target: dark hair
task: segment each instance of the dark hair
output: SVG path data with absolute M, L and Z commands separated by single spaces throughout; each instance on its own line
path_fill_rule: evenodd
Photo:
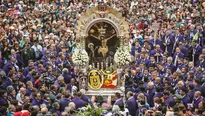
M 121 97 L 120 93 L 116 92 L 115 95 L 118 99 L 119 98 Z
M 140 91 L 145 91 L 145 86 L 144 85 L 140 85 L 139 88 Z
M 13 69 L 13 66 L 8 66 L 8 69 L 9 71 Z
M 193 90 L 194 89 L 194 85 L 192 84 L 190 84 L 187 86 L 191 89 L 189 90 Z
M 180 91 L 184 91 L 182 92 L 187 93 L 187 89 L 184 87 L 180 89 L 182 90 Z
M 161 87 L 160 86 L 156 86 L 156 92 L 161 92 Z
M 34 68 L 35 67 L 29 67 L 29 71 L 32 71 Z
M 170 94 L 171 93 L 167 90 L 166 90 L 162 93 L 165 95 L 169 96 Z
M 29 110 L 30 106 L 31 105 L 27 103 L 23 105 L 23 110 Z
M 71 115 L 76 113 L 76 111 L 71 109 L 70 112 Z
M 65 94 L 65 98 L 69 98 L 71 96 L 69 91 L 66 91 Z
M 2 106 L 1 108 L 0 106 L 0 111 L 1 115 L 4 115 L 2 116 L 6 115 L 7 111 L 7 107 L 6 106 Z
M 200 79 L 196 78 L 193 80 L 198 84 L 200 84 Z
M 1 96 L 7 92 L 6 90 L 0 90 L 0 96 Z

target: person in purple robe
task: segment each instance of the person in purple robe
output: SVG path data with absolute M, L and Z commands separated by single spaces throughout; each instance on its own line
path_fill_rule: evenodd
M 142 93 L 147 99 L 148 95 L 149 94 L 147 94 L 145 86 L 142 84 L 140 84 L 138 88 L 139 88 L 139 91 L 137 92 L 135 91 L 136 94 L 134 96 L 136 100 L 137 98 L 137 96 Z
M 64 77 L 63 76 L 59 76 L 55 82 L 55 85 L 59 88 L 60 87 L 64 87 L 65 86 Z
M 8 107 L 9 105 L 7 98 L 7 91 L 5 90 L 0 90 L 0 106 L 3 106 Z
M 71 83 L 70 82 L 72 77 L 71 76 L 67 68 L 64 68 L 62 71 L 62 75 L 64 78 L 64 82 L 67 84 Z
M 184 57 L 184 55 L 181 51 L 179 47 L 178 48 L 177 46 L 176 51 L 173 56 L 174 60 L 174 65 L 177 66 L 177 63 L 179 58 L 183 59 Z
M 153 82 L 149 82 L 148 84 L 147 91 L 148 96 L 147 101 L 150 106 L 150 107 L 154 107 L 154 99 L 155 91 L 156 91 L 154 87 L 154 83 Z
M 9 61 L 7 61 L 7 62 L 3 67 L 3 69 L 8 76 L 9 71 L 9 67 L 14 66 L 15 68 L 15 58 L 11 56 L 9 56 Z
M 199 57 L 199 59 L 196 66 L 201 68 L 204 72 L 205 69 L 205 59 L 204 61 L 205 57 L 205 56 L 201 54 Z
M 168 56 L 171 56 L 172 54 L 173 45 L 173 41 L 171 35 L 169 31 L 166 31 L 166 35 L 165 33 L 162 37 L 163 47 L 162 45 L 162 50 L 168 54 Z
M 11 49 L 11 55 L 15 58 L 16 62 L 16 64 L 20 67 L 18 68 L 22 68 L 24 64 L 22 57 L 19 55 L 21 54 L 19 54 L 13 49 Z
M 79 97 L 81 97 L 81 93 L 79 92 L 75 93 L 74 94 L 74 98 L 70 101 L 74 102 L 76 107 L 75 108 L 76 110 L 85 106 L 85 102 Z
M 193 84 L 189 84 L 188 87 L 188 91 L 187 96 L 189 96 L 190 100 L 193 101 L 195 92 L 194 85 Z
M 186 81 L 188 77 L 187 70 L 186 66 L 185 68 L 184 66 L 181 70 L 181 73 L 183 77 L 183 80 Z
M 32 76 L 37 74 L 34 73 L 36 73 L 33 67 L 29 67 L 29 72 L 26 76 L 26 80 L 28 80 L 32 81 L 33 84 L 35 82 L 35 78 Z
M 151 49 L 154 49 L 156 46 L 157 45 L 161 46 L 162 45 L 162 41 L 158 38 L 154 38 L 150 40 L 149 43 L 151 47 Z
M 50 52 L 48 51 L 47 50 L 44 56 L 43 55 L 41 59 L 43 60 L 44 64 L 42 65 L 46 66 L 46 64 L 49 60 L 50 62 Z
M 196 68 L 195 78 L 197 78 L 201 80 L 202 80 L 203 76 L 203 73 L 201 68 L 199 67 Z
M 195 78 L 193 82 L 193 83 L 195 87 L 194 86 L 195 91 L 201 91 L 201 80 L 197 78 Z
M 194 43 L 192 49 L 192 60 L 194 63 L 196 65 L 199 58 L 199 56 L 202 52 L 202 48 L 199 44 L 197 40 L 193 41 Z
M 127 98 L 128 98 L 126 106 L 128 108 L 130 116 L 131 115 L 132 116 L 136 116 L 136 111 L 138 106 L 135 98 L 133 95 L 133 94 L 130 90 L 127 94 Z
M 26 91 L 26 95 L 29 96 L 31 95 L 33 88 L 33 83 L 31 81 L 27 81 L 26 84 L 27 88 Z
M 124 102 L 122 98 L 120 93 L 116 92 L 118 93 L 115 93 L 115 101 L 113 105 L 118 105 L 120 107 L 121 111 L 124 111 Z
M 189 55 L 189 51 L 187 47 L 185 46 L 185 42 L 183 42 L 179 44 L 179 48 L 182 54 L 183 52 L 184 56 L 184 57 L 188 57 Z
M 186 108 L 188 105 L 188 104 L 192 102 L 190 98 L 187 94 L 187 89 L 186 88 L 182 88 L 180 91 L 180 95 L 183 97 L 182 100 L 182 101 Z
M 173 38 L 173 46 L 172 53 L 174 53 L 176 49 L 176 47 L 178 47 L 180 42 L 183 42 L 184 40 L 184 36 L 180 34 L 179 29 L 180 28 L 175 28 L 175 34 Z
M 194 71 L 195 74 L 196 71 L 196 67 L 195 67 L 193 62 L 189 62 L 188 72 L 189 71 Z
M 53 114 L 58 114 L 56 115 L 61 116 L 60 106 L 59 102 L 56 102 L 52 104 L 52 109 L 50 109 L 50 112 Z
M 205 88 L 205 81 L 204 81 L 201 87 L 201 91 L 200 91 L 202 96 L 205 97 L 205 90 L 204 92 Z
M 171 94 L 170 96 L 170 92 L 166 90 L 166 91 L 163 92 L 163 94 L 164 94 L 162 99 L 164 100 L 165 106 L 170 106 L 170 103 L 174 101 L 174 98 Z
M 67 107 L 71 101 L 71 96 L 69 91 L 66 91 L 64 96 L 65 97 L 61 98 L 60 103 L 60 110 L 62 113 L 65 109 L 65 107 Z
M 59 56 L 56 61 L 56 65 L 61 64 L 63 65 L 65 61 L 65 56 L 63 52 L 61 52 L 60 51 Z
M 159 97 L 157 98 L 162 98 L 163 96 L 162 87 L 161 86 L 157 86 L 155 87 L 156 91 L 154 97 L 154 98 Z
M 43 102 L 43 100 L 40 92 L 38 92 L 34 94 L 34 99 L 32 101 L 32 105 L 37 105 L 39 108 L 40 106 Z
M 157 62 L 161 62 L 162 60 L 163 52 L 160 47 L 160 45 L 156 45 L 156 49 L 155 49 L 150 52 L 150 56 L 154 56 L 155 58 L 156 63 Z
M 135 46 L 132 46 L 131 51 L 131 53 L 134 57 L 136 52 L 140 53 L 141 51 L 141 47 L 139 41 L 136 41 L 135 44 Z
M 202 98 L 201 93 L 200 91 L 196 91 L 194 95 L 194 98 L 192 102 L 194 107 L 194 108 L 198 108 L 199 103 L 203 100 L 203 96 Z

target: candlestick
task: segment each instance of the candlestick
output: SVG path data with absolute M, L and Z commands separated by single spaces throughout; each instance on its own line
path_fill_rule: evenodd
M 104 69 L 104 66 L 102 61 L 101 64 L 101 69 Z
M 97 68 L 99 71 L 100 67 L 100 64 L 98 62 L 97 64 Z

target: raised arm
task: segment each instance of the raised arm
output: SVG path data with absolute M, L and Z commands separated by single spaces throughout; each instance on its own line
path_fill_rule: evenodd
M 92 34 L 89 35 L 93 37 L 96 39 L 101 40 L 99 38 Z
M 106 41 L 107 41 L 113 37 L 117 35 L 115 34 L 106 39 Z

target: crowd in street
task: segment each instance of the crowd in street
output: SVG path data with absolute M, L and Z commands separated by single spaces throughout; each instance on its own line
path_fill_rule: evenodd
M 131 53 L 135 59 L 128 68 L 124 69 L 126 73 L 125 89 L 126 93 L 125 99 L 118 93 L 115 94 L 115 100 L 112 107 L 105 103 L 100 103 L 105 109 L 102 115 L 109 116 L 113 115 L 118 116 L 122 115 L 141 116 L 201 116 L 205 115 L 205 27 L 204 19 L 205 15 L 205 4 L 204 0 L 103 0 L 107 5 L 119 11 L 129 24 L 130 40 Z M 72 54 L 77 46 L 75 42 L 76 36 L 77 22 L 80 18 L 82 13 L 98 4 L 101 0 L 5 0 L 0 0 L 0 57 L 0 116 L 50 116 L 77 116 L 80 108 L 85 107 L 89 104 L 93 107 L 97 104 L 92 102 L 90 98 L 84 94 L 86 92 L 78 89 L 78 69 L 72 64 Z M 152 24 L 159 24 L 158 30 L 154 32 Z M 122 113 L 127 110 L 128 114 Z

